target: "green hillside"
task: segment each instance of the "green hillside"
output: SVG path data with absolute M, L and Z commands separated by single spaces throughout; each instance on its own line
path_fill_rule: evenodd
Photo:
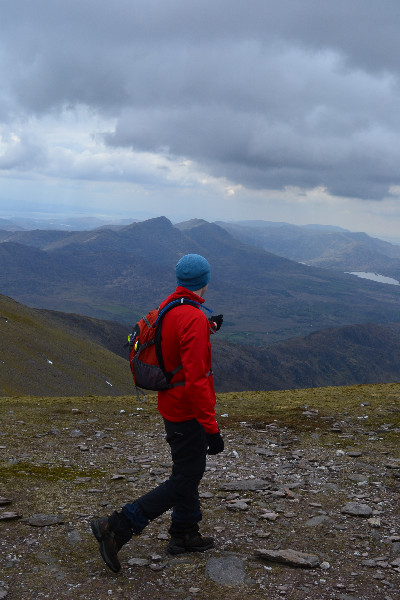
M 0 396 L 31 395 L 56 395 L 61 396 L 98 394 L 111 396 L 132 393 L 132 382 L 127 361 L 101 346 L 79 336 L 65 331 L 54 323 L 52 319 L 5 296 L 0 296 Z

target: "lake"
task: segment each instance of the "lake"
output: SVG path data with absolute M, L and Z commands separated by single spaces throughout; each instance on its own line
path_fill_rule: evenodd
M 393 285 L 400 285 L 400 282 L 393 278 L 392 278 L 375 273 L 361 272 L 352 272 L 348 273 L 351 274 L 361 278 L 367 279 L 381 283 Z

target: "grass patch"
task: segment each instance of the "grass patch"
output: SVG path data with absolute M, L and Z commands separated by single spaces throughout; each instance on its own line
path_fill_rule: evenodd
M 290 428 L 300 431 L 309 430 L 316 427 L 326 429 L 332 427 L 332 421 L 349 420 L 353 422 L 359 421 L 368 430 L 385 426 L 394 427 L 400 427 L 400 384 L 360 385 L 356 386 L 319 388 L 270 392 L 246 392 L 223 394 L 218 394 L 218 413 L 230 415 L 226 418 L 231 425 L 243 421 L 257 425 L 269 425 L 275 421 Z
M 45 464 L 41 465 L 37 465 L 22 461 L 15 463 L 0 462 L 0 479 L 4 481 L 8 480 L 12 480 L 16 478 L 22 479 L 27 478 L 31 481 L 33 479 L 37 479 L 49 481 L 61 481 L 59 480 L 70 481 L 80 477 L 89 477 L 93 479 L 99 478 L 104 476 L 104 472 L 97 469 L 90 469 L 90 470 L 61 465 L 51 465 Z

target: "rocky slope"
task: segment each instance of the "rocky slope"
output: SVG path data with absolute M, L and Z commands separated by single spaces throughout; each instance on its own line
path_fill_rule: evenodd
M 22 398 L 1 400 L 0 444 L 2 452 L 0 463 L 0 597 L 8 600 L 80 598 L 102 600 L 107 598 L 150 600 L 226 599 L 361 600 L 397 600 L 400 592 L 400 460 L 398 438 L 400 431 L 400 384 L 297 391 L 219 395 L 217 416 L 226 441 L 226 452 L 210 459 L 201 488 L 204 517 L 202 531 L 216 536 L 215 548 L 207 553 L 171 557 L 165 552 L 169 515 L 164 515 L 121 550 L 122 572 L 116 576 L 106 569 L 88 525 L 94 515 L 106 515 L 169 476 L 170 459 L 153 401 L 139 405 L 126 398 Z

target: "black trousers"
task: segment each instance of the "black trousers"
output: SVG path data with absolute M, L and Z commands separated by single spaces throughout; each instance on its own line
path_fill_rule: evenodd
M 204 428 L 196 419 L 175 423 L 164 419 L 167 441 L 170 446 L 173 464 L 170 478 L 132 503 L 124 506 L 124 514 L 138 527 L 140 527 L 140 513 L 148 520 L 154 519 L 172 508 L 172 528 L 196 526 L 202 517 L 199 496 L 198 487 L 206 468 L 207 443 Z

